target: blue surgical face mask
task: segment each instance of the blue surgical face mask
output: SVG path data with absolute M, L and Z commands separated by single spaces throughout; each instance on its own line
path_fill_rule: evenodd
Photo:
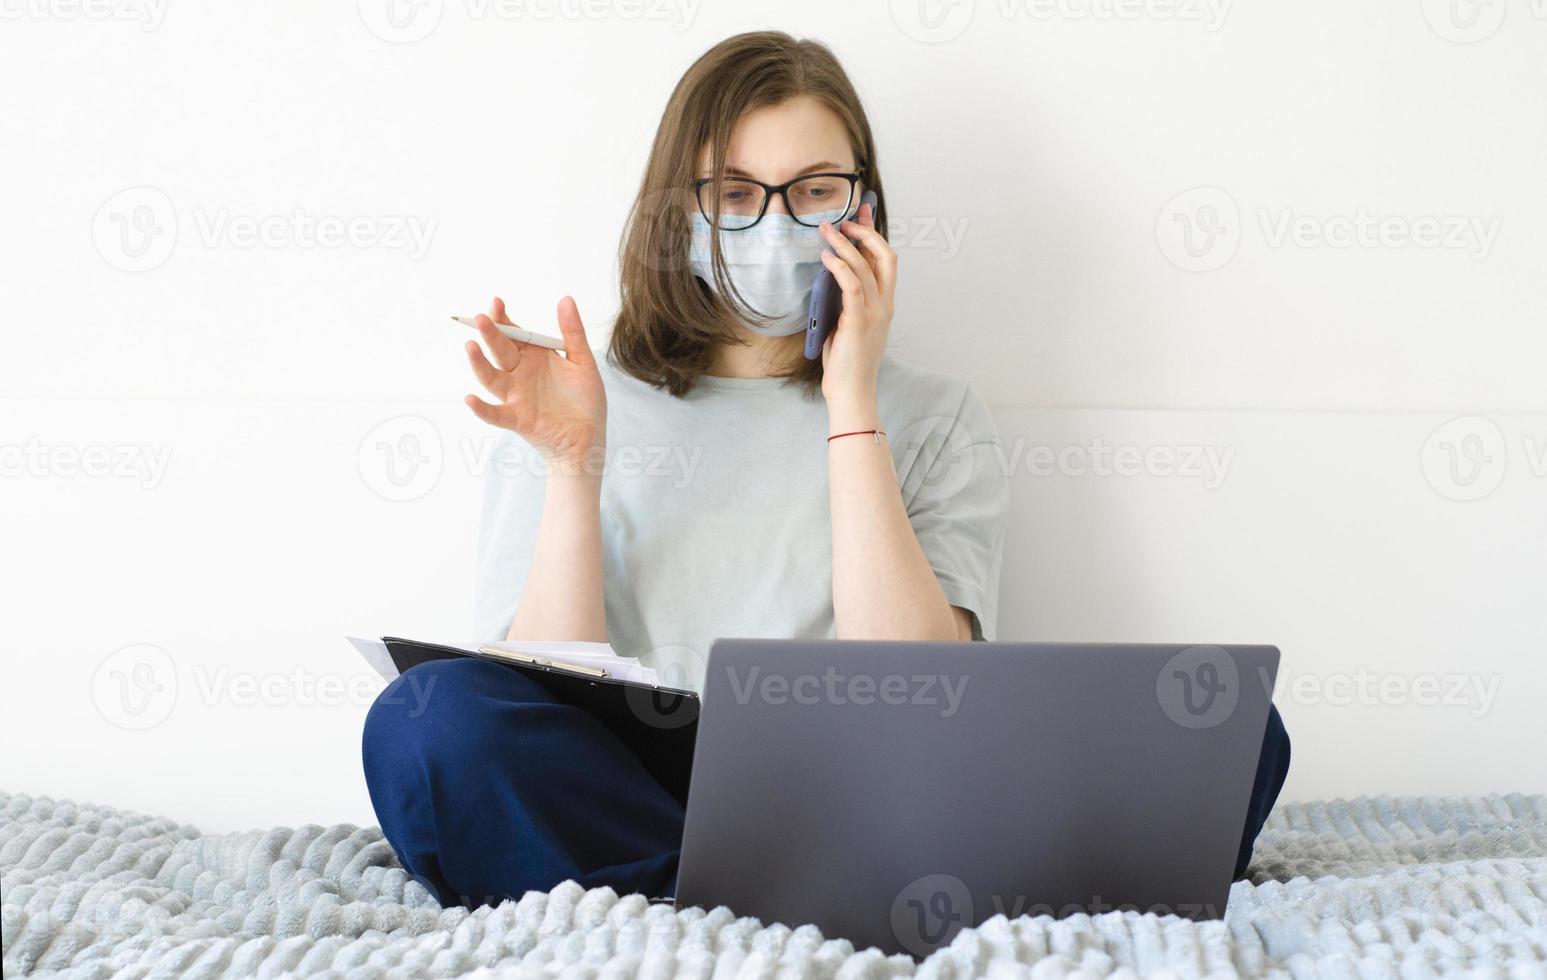
M 765 336 L 786 336 L 801 332 L 805 327 L 813 281 L 821 267 L 820 255 L 827 247 L 817 228 L 798 223 L 788 214 L 768 214 L 749 229 L 720 231 L 720 247 L 729 281 L 754 316 L 746 317 L 748 329 Z M 717 291 L 711 260 L 711 226 L 702 214 L 694 214 L 690 258 L 693 273 Z M 841 209 L 803 218 L 814 225 L 823 221 L 838 223 L 846 214 Z M 735 306 L 735 295 L 724 297 Z

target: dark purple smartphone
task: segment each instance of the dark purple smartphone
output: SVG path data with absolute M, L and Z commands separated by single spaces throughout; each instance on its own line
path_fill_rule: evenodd
M 831 272 L 824 266 L 818 270 L 813 285 L 809 307 L 804 350 L 805 359 L 812 360 L 819 359 L 827 337 L 835 326 L 841 312 L 842 297 L 840 288 Z M 878 196 L 872 191 L 866 191 L 861 198 L 861 206 L 868 203 L 872 209 L 872 222 L 878 205 Z

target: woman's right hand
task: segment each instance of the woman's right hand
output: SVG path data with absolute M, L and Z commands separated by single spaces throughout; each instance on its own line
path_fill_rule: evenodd
M 493 359 L 492 364 L 476 341 L 469 341 L 465 349 L 475 376 L 497 401 L 493 405 L 472 394 L 464 400 L 476 415 L 487 423 L 515 432 L 540 451 L 549 462 L 567 472 L 600 472 L 599 459 L 605 440 L 606 399 L 603 384 L 574 300 L 566 295 L 558 305 L 558 319 L 566 354 L 515 341 L 497 331 L 494 322 L 512 325 L 498 296 L 493 300 L 489 315 L 476 317 L 479 332 Z

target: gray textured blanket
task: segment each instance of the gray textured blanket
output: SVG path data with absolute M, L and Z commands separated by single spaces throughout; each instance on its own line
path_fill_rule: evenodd
M 766 927 L 724 909 L 681 911 L 571 884 L 476 912 L 442 909 L 400 868 L 377 829 L 312 826 L 212 835 L 163 819 L 44 798 L 0 794 L 0 878 L 5 976 L 56 974 L 86 977 L 253 976 L 324 973 L 352 977 L 420 975 L 788 977 L 1051 977 L 1123 975 L 1417 978 L 1452 973 L 1518 979 L 1547 977 L 1547 797 L 1514 795 L 1476 799 L 1367 799 L 1282 805 L 1259 841 L 1252 881 L 1235 886 L 1225 921 L 1205 923 L 1130 913 L 989 920 L 920 964 L 822 937 L 815 928 Z

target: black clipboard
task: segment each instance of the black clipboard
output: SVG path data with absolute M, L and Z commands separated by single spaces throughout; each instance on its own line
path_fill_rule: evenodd
M 700 706 L 698 695 L 689 691 L 582 673 L 556 662 L 528 663 L 445 645 L 394 637 L 381 637 L 399 674 L 428 661 L 458 658 L 482 659 L 520 672 L 538 682 L 558 699 L 589 712 L 639 756 L 647 771 L 685 807 Z

